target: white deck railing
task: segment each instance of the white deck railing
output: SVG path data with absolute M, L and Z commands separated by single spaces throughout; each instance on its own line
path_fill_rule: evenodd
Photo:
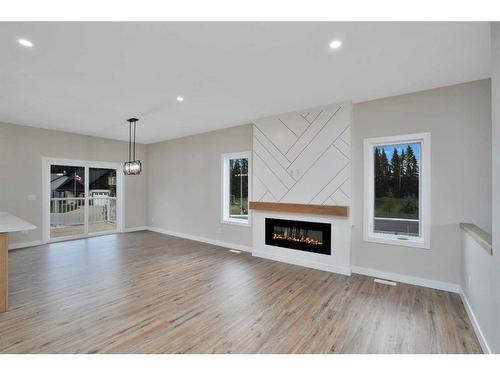
M 50 219 L 51 227 L 71 226 L 78 225 L 83 225 L 85 221 L 85 198 L 50 198 Z M 96 223 L 116 223 L 116 197 L 99 196 L 88 198 L 88 216 L 89 224 Z

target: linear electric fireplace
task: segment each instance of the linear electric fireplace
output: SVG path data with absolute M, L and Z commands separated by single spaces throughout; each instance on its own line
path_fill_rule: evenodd
M 322 254 L 331 255 L 331 224 L 325 223 L 286 220 L 282 219 L 265 218 L 265 243 L 269 245 L 300 250 L 305 251 Z

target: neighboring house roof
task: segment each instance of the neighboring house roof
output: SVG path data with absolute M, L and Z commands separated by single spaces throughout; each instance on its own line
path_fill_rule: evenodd
M 51 191 L 58 190 L 59 190 L 60 186 L 66 183 L 69 178 L 70 177 L 65 175 L 61 176 L 55 175 L 51 175 Z
M 53 181 L 51 181 L 51 185 L 52 191 L 56 190 L 57 191 L 75 191 L 75 190 L 80 192 L 84 190 L 83 179 L 83 178 L 79 180 L 75 178 L 76 173 L 73 173 L 73 174 L 65 176 L 59 176 L 61 177 L 65 177 L 65 179 L 63 180 L 54 180 L 59 182 L 53 185 L 55 186 L 52 185 Z

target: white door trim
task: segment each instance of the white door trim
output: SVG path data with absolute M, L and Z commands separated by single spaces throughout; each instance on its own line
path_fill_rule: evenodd
M 65 240 L 91 237 L 93 236 L 113 233 L 118 232 L 124 232 L 124 214 L 125 210 L 124 203 L 124 183 L 123 174 L 121 173 L 122 167 L 122 163 L 84 160 L 67 159 L 48 157 L 42 157 L 42 191 L 43 213 L 43 243 L 53 242 Z M 105 168 L 116 169 L 117 185 L 117 230 L 97 233 L 88 233 L 88 225 L 87 221 L 88 215 L 88 188 L 85 184 L 85 235 L 71 236 L 62 238 L 50 239 L 50 211 L 49 206 L 50 202 L 49 198 L 50 188 L 50 171 L 49 169 L 52 164 L 74 166 L 80 166 L 85 168 L 85 181 L 88 181 L 89 173 L 89 168 Z

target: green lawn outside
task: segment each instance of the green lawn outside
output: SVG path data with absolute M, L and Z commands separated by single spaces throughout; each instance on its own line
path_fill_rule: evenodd
M 248 212 L 248 198 L 243 198 L 242 201 L 242 206 L 245 212 L 241 212 L 240 205 L 240 200 L 238 199 L 233 199 L 235 200 L 231 202 L 230 210 L 230 214 L 232 215 L 236 215 L 247 214 Z
M 418 206 L 413 213 L 407 213 L 403 211 L 404 198 L 383 197 L 381 198 L 375 198 L 375 217 L 379 217 L 409 219 L 419 219 Z

